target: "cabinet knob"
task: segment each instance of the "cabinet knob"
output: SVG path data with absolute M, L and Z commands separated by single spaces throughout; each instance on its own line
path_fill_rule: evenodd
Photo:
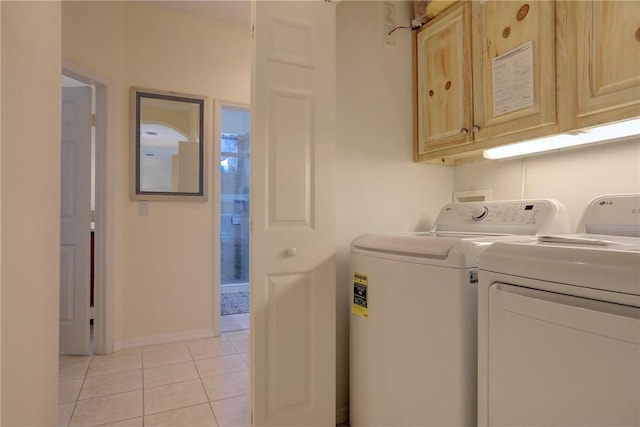
M 472 128 L 472 132 L 475 133 L 479 132 L 480 128 L 478 125 L 474 125 Z
M 466 128 L 462 128 L 460 131 L 460 134 L 464 135 L 468 134 L 468 130 Z
M 297 254 L 297 249 L 294 247 L 292 247 L 287 249 L 287 255 L 290 257 L 295 257 Z
M 638 41 L 640 41 L 640 27 L 639 27 L 635 34 L 635 39 Z

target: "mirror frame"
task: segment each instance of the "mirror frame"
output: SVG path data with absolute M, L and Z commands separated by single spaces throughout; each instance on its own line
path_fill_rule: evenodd
M 169 91 L 155 90 L 133 87 L 130 92 L 131 108 L 130 113 L 131 121 L 130 125 L 131 131 L 130 156 L 130 199 L 141 201 L 174 201 L 207 202 L 207 151 L 207 141 L 209 137 L 208 126 L 208 116 L 207 112 L 208 106 L 207 97 Z M 140 186 L 141 181 L 140 172 L 140 98 L 150 98 L 193 103 L 199 106 L 199 130 L 200 136 L 199 159 L 200 172 L 199 177 L 199 190 L 195 192 L 179 192 L 141 191 Z

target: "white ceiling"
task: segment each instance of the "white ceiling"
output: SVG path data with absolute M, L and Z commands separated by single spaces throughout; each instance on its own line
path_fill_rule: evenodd
M 154 3 L 172 8 L 182 12 L 210 18 L 222 21 L 230 24 L 243 26 L 249 28 L 251 20 L 251 11 L 250 0 L 205 0 L 195 1 L 186 0 L 182 1 L 159 1 Z

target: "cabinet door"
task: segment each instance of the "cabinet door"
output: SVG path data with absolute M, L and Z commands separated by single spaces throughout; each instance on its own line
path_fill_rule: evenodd
M 573 75 L 577 77 L 575 124 L 578 128 L 632 117 L 640 115 L 640 1 L 579 1 L 570 3 L 568 16 L 570 25 L 568 53 Z
M 473 2 L 472 20 L 473 24 L 473 70 L 474 124 L 479 127 L 474 136 L 476 142 L 483 140 L 517 133 L 528 139 L 557 131 L 556 100 L 555 2 L 549 1 L 530 1 L 503 1 Z
M 471 70 L 470 3 L 462 2 L 430 22 L 418 33 L 416 43 L 417 97 L 417 116 L 416 120 L 417 130 L 417 160 L 423 160 L 420 154 L 450 146 L 468 143 L 472 141 L 471 124 L 472 105 L 471 96 Z

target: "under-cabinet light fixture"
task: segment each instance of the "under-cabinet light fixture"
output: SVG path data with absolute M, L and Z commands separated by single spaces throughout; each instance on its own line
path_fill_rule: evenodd
M 483 151 L 483 157 L 486 159 L 501 159 L 522 156 L 555 150 L 559 150 L 577 146 L 599 142 L 611 141 L 631 137 L 636 135 L 640 135 L 640 118 L 636 118 L 629 120 L 613 123 L 580 130 L 574 134 L 561 134 L 530 140 L 489 149 Z

